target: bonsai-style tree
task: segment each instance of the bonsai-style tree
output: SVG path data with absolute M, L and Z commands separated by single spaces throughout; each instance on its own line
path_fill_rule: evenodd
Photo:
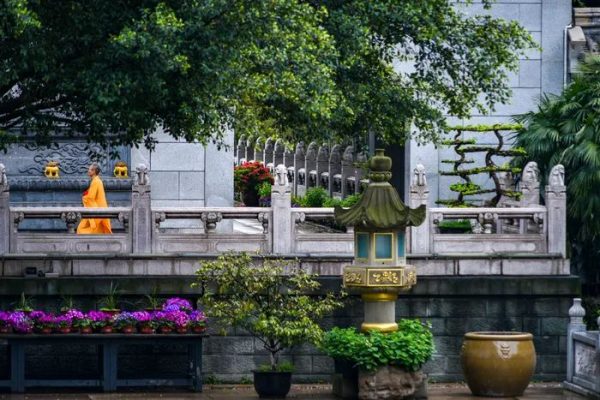
M 270 354 L 270 369 L 274 371 L 278 370 L 279 356 L 282 350 L 306 342 L 319 343 L 322 337 L 322 330 L 316 321 L 342 305 L 340 298 L 331 293 L 324 295 L 316 294 L 320 286 L 313 276 L 307 273 L 294 264 L 280 260 L 272 260 L 264 258 L 255 264 L 247 253 L 221 255 L 217 260 L 203 263 L 196 273 L 198 281 L 192 285 L 204 287 L 204 293 L 200 300 L 206 313 L 224 327 L 240 327 L 263 343 L 264 347 Z
M 507 157 L 523 156 L 527 153 L 522 147 L 504 148 L 504 138 L 503 134 L 520 129 L 521 125 L 509 124 L 495 124 L 497 125 L 455 126 L 450 129 L 456 133 L 452 139 L 442 141 L 443 145 L 452 146 L 459 158 L 442 160 L 442 163 L 453 164 L 453 169 L 449 171 L 440 171 L 440 175 L 460 177 L 464 182 L 450 185 L 450 190 L 459 194 L 456 199 L 450 199 L 438 200 L 437 203 L 454 207 L 476 206 L 467 197 L 491 193 L 495 194 L 493 198 L 488 201 L 486 205 L 495 206 L 503 196 L 518 199 L 522 193 L 503 187 L 498 174 L 502 172 L 514 174 L 521 172 L 521 168 L 508 165 L 497 165 L 494 161 L 494 157 L 502 156 Z M 497 145 L 478 145 L 476 138 L 466 139 L 461 135 L 466 132 L 484 133 L 493 132 L 498 141 Z M 488 174 L 494 184 L 493 188 L 486 189 L 474 183 L 470 177 L 480 174 Z M 466 157 L 478 153 L 485 153 L 485 166 L 468 168 L 464 166 L 475 163 L 475 159 Z

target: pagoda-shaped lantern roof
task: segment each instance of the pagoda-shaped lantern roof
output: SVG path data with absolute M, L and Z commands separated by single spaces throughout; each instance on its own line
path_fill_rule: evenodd
M 422 205 L 414 210 L 404 204 L 397 191 L 390 183 L 392 162 L 391 158 L 384 155 L 384 150 L 377 149 L 374 156 L 369 161 L 369 176 L 370 182 L 359 202 L 349 208 L 335 207 L 335 217 L 337 222 L 346 226 L 354 226 L 356 230 L 366 231 L 387 230 L 402 230 L 409 226 L 418 226 L 424 222 L 426 214 L 426 206 Z

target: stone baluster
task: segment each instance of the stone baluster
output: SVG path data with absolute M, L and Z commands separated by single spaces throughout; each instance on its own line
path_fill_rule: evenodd
M 566 214 L 567 210 L 566 197 L 566 188 L 564 178 L 565 171 L 563 166 L 559 164 L 552 167 L 548 180 L 548 184 L 545 189 L 545 195 L 547 214 L 546 225 L 548 253 L 553 253 L 560 254 L 566 258 Z
M 306 154 L 305 162 L 306 176 L 306 182 L 305 187 L 307 191 L 310 187 L 315 187 L 318 185 L 317 172 L 317 156 L 318 146 L 315 142 L 311 142 L 308 147 Z
M 275 169 L 275 177 L 271 192 L 272 228 L 272 250 L 274 254 L 291 254 L 293 251 L 293 229 L 295 229 L 295 222 L 291 220 L 292 215 L 291 210 L 291 187 L 288 180 L 287 169 L 283 164 L 279 164 Z
M 10 194 L 8 181 L 4 164 L 0 163 L 0 254 L 10 253 L 10 241 L 11 223 L 10 218 L 9 195 Z
M 255 159 L 255 139 L 249 137 L 246 141 L 245 157 L 247 161 L 254 161 Z
M 285 146 L 282 140 L 278 138 L 274 145 L 273 162 L 273 166 L 277 166 L 280 164 L 284 164 L 284 167 L 285 166 L 283 158 L 284 158 Z
M 572 382 L 575 368 L 574 362 L 575 362 L 574 346 L 572 338 L 574 332 L 582 332 L 586 330 L 586 326 L 584 322 L 585 310 L 580 302 L 582 302 L 581 298 L 573 298 L 573 304 L 568 312 L 570 319 L 567 330 L 567 382 Z
M 353 165 L 354 161 L 354 147 L 350 145 L 346 147 L 346 148 L 342 156 L 341 165 L 341 178 L 342 182 L 341 193 L 341 197 L 344 198 L 355 193 L 356 183 L 356 179 L 354 175 L 355 170 Z
M 331 196 L 335 198 L 342 199 L 342 186 L 343 186 L 341 170 L 342 162 L 342 149 L 341 145 L 337 144 L 332 147 L 329 159 L 329 181 L 328 190 Z
M 247 160 L 246 155 L 246 145 L 247 145 L 245 136 L 241 135 L 236 145 L 236 149 L 235 160 L 237 165 L 239 165 L 243 163 L 243 162 Z
M 306 182 L 307 178 L 306 171 L 306 155 L 304 146 L 304 142 L 299 142 L 296 146 L 294 154 L 294 178 L 292 183 L 293 185 L 293 191 L 294 195 L 299 196 L 303 196 L 306 191 Z
M 272 138 L 268 138 L 265 143 L 264 149 L 263 152 L 263 159 L 264 165 L 272 171 L 273 173 L 274 169 L 274 165 L 273 161 L 274 153 L 274 142 Z
M 427 183 L 425 167 L 421 164 L 417 164 L 413 172 L 410 188 L 409 201 L 409 207 L 414 208 L 424 205 L 427 207 L 428 203 L 429 189 Z M 410 227 L 410 246 L 407 252 L 414 254 L 430 254 L 431 232 L 430 231 L 429 212 L 427 212 L 425 221 L 421 225 Z
M 132 195 L 131 199 L 132 209 L 132 221 L 130 221 L 130 227 L 132 242 L 132 249 L 133 253 L 152 253 L 152 234 L 154 226 L 154 221 L 152 220 L 151 203 L 151 189 L 148 168 L 143 164 L 139 164 L 136 169 L 136 174 L 134 184 L 132 187 Z
M 368 184 L 368 179 L 365 178 L 364 166 L 367 161 L 368 157 L 363 151 L 357 154 L 356 160 L 357 164 L 355 168 L 356 186 L 356 193 L 362 193 L 364 189 Z
M 318 179 L 316 186 L 324 187 L 327 191 L 329 188 L 329 177 L 330 179 L 329 170 L 329 145 L 325 143 L 319 147 L 317 158 L 317 166 L 316 170 L 317 174 L 317 181 Z M 328 195 L 331 195 L 330 191 Z
M 256 139 L 254 146 L 254 157 L 255 161 L 262 162 L 264 162 L 263 154 L 264 146 L 264 140 L 260 137 Z

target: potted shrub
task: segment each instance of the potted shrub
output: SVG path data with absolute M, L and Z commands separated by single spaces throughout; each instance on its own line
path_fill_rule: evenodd
M 11 329 L 11 313 L 9 312 L 4 311 L 0 311 L 0 334 L 3 334 L 10 333 Z
M 291 383 L 291 369 L 288 365 L 282 366 L 279 357 L 284 349 L 306 342 L 318 343 L 322 336 L 322 331 L 316 321 L 341 305 L 340 299 L 330 293 L 326 295 L 308 295 L 307 293 L 316 293 L 321 286 L 313 277 L 294 265 L 278 260 L 261 259 L 255 266 L 250 256 L 243 253 L 239 255 L 229 254 L 220 256 L 217 260 L 203 263 L 197 272 L 197 281 L 193 286 L 202 286 L 204 293 L 200 301 L 207 313 L 225 327 L 235 327 L 243 329 L 259 340 L 270 355 L 270 362 L 254 372 L 254 386 L 260 397 L 285 397 L 289 391 Z M 284 266 L 289 275 L 284 275 Z
M 469 220 L 444 220 L 439 222 L 438 226 L 440 233 L 444 233 L 448 234 L 455 233 L 460 234 L 467 233 L 471 233 L 472 229 L 471 224 Z
M 130 334 L 135 332 L 136 326 L 138 322 L 133 314 L 129 312 L 123 312 L 118 314 L 114 317 L 114 321 L 113 326 L 120 331 L 125 334 Z
M 146 311 L 157 311 L 161 309 L 161 305 L 162 301 L 161 300 L 158 296 L 158 289 L 156 286 L 153 290 L 152 294 L 146 295 L 146 300 L 147 304 Z
M 261 207 L 270 207 L 271 205 L 271 196 L 272 186 L 270 182 L 266 181 L 261 183 L 258 187 L 259 205 Z
M 22 291 L 19 302 L 16 308 L 15 307 L 15 311 L 20 312 L 21 312 L 27 315 L 33 311 L 35 311 L 34 310 L 31 299 L 27 298 L 24 293 Z
M 423 364 L 430 359 L 434 349 L 433 342 L 433 337 L 428 326 L 417 320 L 400 320 L 398 331 L 389 333 L 383 333 L 376 331 L 372 331 L 365 333 L 359 332 L 354 328 L 334 328 L 325 334 L 321 347 L 323 351 L 339 362 L 338 367 L 344 364 L 346 368 L 344 379 L 347 386 L 352 386 L 359 391 L 361 398 L 378 398 L 380 391 L 391 390 L 398 394 L 399 398 L 403 396 L 412 396 L 424 382 L 424 375 L 420 371 Z M 397 382 L 402 382 L 403 386 L 391 387 L 393 382 L 385 377 L 391 375 L 403 375 Z M 351 369 L 355 366 L 358 371 Z M 357 377 L 358 383 L 353 382 Z M 389 386 L 379 387 L 383 384 Z
M 249 207 L 255 207 L 259 205 L 258 187 L 264 182 L 268 182 L 273 185 L 273 178 L 268 168 L 267 168 L 260 162 L 245 162 L 240 165 L 235 167 L 234 172 L 234 183 L 237 192 L 241 194 L 243 203 Z
M 166 300 L 163 304 L 162 309 L 164 311 L 180 311 L 189 312 L 193 309 L 192 305 L 190 301 L 186 299 L 174 297 L 175 298 L 170 298 Z
M 33 321 L 29 318 L 27 314 L 21 311 L 16 311 L 10 314 L 10 325 L 12 329 L 15 333 L 27 334 L 32 332 L 33 328 Z
M 55 328 L 56 324 L 55 318 L 52 314 L 41 311 L 32 311 L 29 316 L 33 323 L 33 329 L 37 332 L 43 334 L 48 334 L 52 333 Z
M 114 316 L 110 313 L 105 312 L 101 311 L 91 311 L 86 315 L 92 322 L 91 324 L 94 330 L 103 333 L 112 333 L 113 329 L 113 322 Z
M 153 334 L 155 329 L 155 323 L 153 319 L 152 314 L 146 311 L 138 311 L 133 313 L 132 313 L 137 325 L 138 331 L 143 334 Z
M 205 332 L 207 328 L 207 317 L 201 310 L 195 310 L 189 314 L 189 326 L 193 333 L 199 334 Z
M 114 315 L 118 314 L 120 312 L 119 303 L 119 294 L 118 285 L 115 285 L 111 282 L 107 296 L 106 296 L 100 300 L 101 306 L 100 311 L 102 311 L 109 314 Z

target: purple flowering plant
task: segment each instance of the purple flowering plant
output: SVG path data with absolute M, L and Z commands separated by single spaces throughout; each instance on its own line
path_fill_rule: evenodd
M 72 316 L 65 314 L 55 317 L 55 324 L 57 328 L 71 328 L 73 325 L 73 320 Z
M 30 333 L 33 329 L 33 322 L 25 313 L 21 311 L 11 313 L 10 318 L 10 324 L 15 332 L 20 333 Z
M 189 315 L 189 325 L 192 327 L 205 327 L 207 324 L 207 318 L 203 311 L 197 310 L 194 311 L 192 311 Z
M 47 313 L 40 311 L 35 311 L 30 314 L 30 319 L 32 319 L 35 329 L 40 330 L 44 329 L 53 328 L 56 326 L 56 317 L 51 313 Z
M 9 312 L 4 311 L 0 311 L 0 327 L 4 328 L 12 326 L 11 325 L 11 313 Z
M 100 329 L 106 326 L 112 326 L 113 322 L 113 315 L 102 311 L 91 311 L 87 313 L 87 317 L 91 322 L 91 326 L 95 329 Z
M 163 305 L 163 311 L 192 311 L 193 308 L 190 301 L 186 299 L 173 297 L 175 298 L 168 298 Z
M 155 322 L 151 313 L 146 311 L 137 311 L 132 313 L 133 317 L 137 323 L 138 327 L 150 327 L 155 328 L 156 323 Z
M 114 318 L 114 326 L 119 329 L 127 327 L 135 327 L 137 323 L 137 321 L 133 313 L 129 312 L 124 312 L 117 314 Z
M 189 318 L 188 314 L 184 311 L 160 311 L 155 314 L 155 319 L 159 327 L 179 328 L 183 328 L 187 327 L 189 322 Z

